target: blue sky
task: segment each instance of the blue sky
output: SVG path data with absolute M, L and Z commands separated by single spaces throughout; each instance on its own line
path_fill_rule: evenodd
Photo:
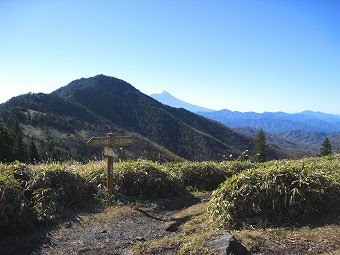
M 251 0 L 247 1 L 225 0 L 175 0 L 163 1 L 95 0 L 91 1 L 81 0 L 0 0 L 0 103 L 20 94 L 31 92 L 41 92 L 48 93 L 78 78 L 104 74 L 125 80 L 145 94 L 149 94 L 164 89 L 181 100 L 216 110 L 223 109 L 260 112 L 271 111 L 299 112 L 309 110 L 340 114 L 340 1 L 336 0 L 272 0 Z

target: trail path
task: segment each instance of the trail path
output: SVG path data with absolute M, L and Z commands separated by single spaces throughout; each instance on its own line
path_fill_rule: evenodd
M 150 202 L 142 202 L 137 204 L 109 207 L 101 211 L 82 213 L 70 216 L 57 226 L 50 228 L 41 229 L 22 239 L 9 242 L 4 245 L 0 246 L 0 254 L 69 254 L 84 254 L 88 255 L 95 254 L 131 254 L 131 249 L 138 243 L 161 238 L 175 233 L 180 225 L 190 220 L 193 215 L 183 215 L 179 218 L 174 216 L 179 212 L 195 204 L 206 202 L 207 198 L 203 197 L 196 197 L 191 194 L 180 198 L 164 199 Z M 173 250 L 167 248 L 166 254 L 177 254 L 177 248 L 173 246 Z

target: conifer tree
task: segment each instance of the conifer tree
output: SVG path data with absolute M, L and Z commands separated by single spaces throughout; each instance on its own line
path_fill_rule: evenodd
M 40 159 L 37 148 L 36 147 L 34 142 L 32 140 L 30 144 L 29 142 L 28 149 L 28 159 L 30 163 L 32 163 L 39 162 L 40 160 Z
M 21 162 L 25 162 L 28 161 L 27 150 L 27 145 L 24 143 L 23 138 L 23 131 L 18 122 L 15 122 L 12 126 L 9 131 L 12 144 L 11 145 L 11 149 L 12 161 L 13 161 L 17 160 Z
M 332 146 L 328 138 L 326 137 L 322 144 L 322 146 L 320 148 L 320 156 L 324 156 L 332 154 Z
M 263 162 L 267 161 L 267 148 L 265 132 L 264 133 L 263 129 L 260 129 L 257 134 L 255 141 L 255 156 L 254 158 L 255 162 Z
M 3 162 L 8 162 L 12 160 L 11 154 L 11 150 L 10 145 L 11 144 L 10 137 L 9 133 L 7 128 L 0 123 L 0 161 Z

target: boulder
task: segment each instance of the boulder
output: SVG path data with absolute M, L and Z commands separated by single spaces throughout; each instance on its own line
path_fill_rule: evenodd
M 207 247 L 215 252 L 220 254 L 237 255 L 249 255 L 249 253 L 247 249 L 227 231 L 224 231 L 215 236 L 207 243 Z

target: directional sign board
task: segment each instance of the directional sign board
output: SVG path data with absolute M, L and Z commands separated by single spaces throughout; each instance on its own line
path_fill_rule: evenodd
M 120 147 L 127 146 L 133 144 L 133 140 L 132 136 L 115 136 L 111 133 L 110 133 L 105 137 L 92 137 L 87 143 L 89 146 L 94 147 L 104 147 L 104 154 L 107 158 L 107 186 L 109 195 L 111 195 L 113 191 L 113 168 L 114 158 L 118 158 L 119 160 L 123 160 L 125 157 L 125 152 L 123 148 L 119 148 L 116 152 L 111 148 L 109 147 Z
M 94 147 L 112 147 L 127 146 L 133 144 L 133 140 L 132 136 L 109 136 L 105 137 L 92 137 L 87 143 L 89 146 Z

